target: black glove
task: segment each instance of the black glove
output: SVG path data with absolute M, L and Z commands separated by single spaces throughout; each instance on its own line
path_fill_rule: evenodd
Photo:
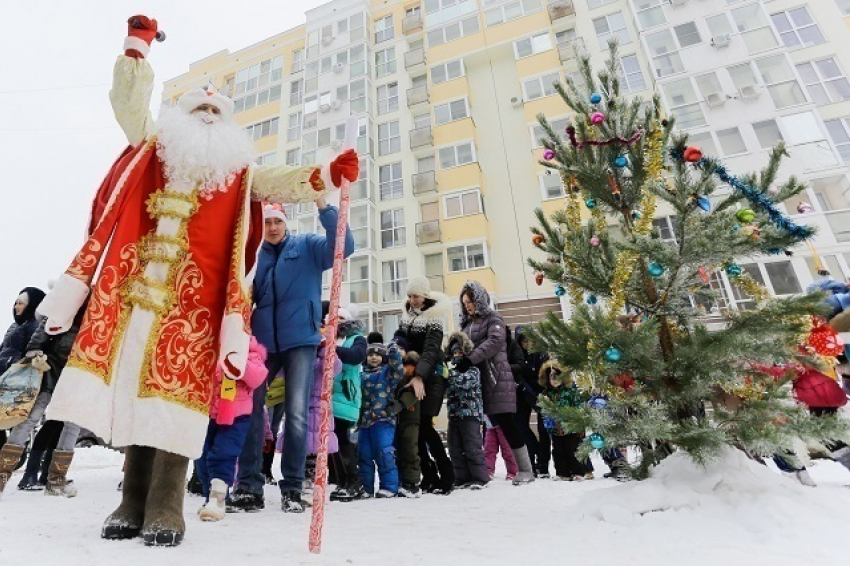
M 473 365 L 468 358 L 464 357 L 459 360 L 455 362 L 455 369 L 460 373 L 465 373 L 471 369 Z

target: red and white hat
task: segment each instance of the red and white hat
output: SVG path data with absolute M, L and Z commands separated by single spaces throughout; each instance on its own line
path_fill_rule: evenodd
M 279 218 L 282 222 L 287 223 L 288 221 L 283 205 L 276 203 L 266 203 L 263 209 L 263 213 L 264 219 L 273 218 Z
M 190 113 L 202 104 L 211 104 L 220 110 L 222 117 L 228 120 L 233 118 L 234 104 L 233 100 L 217 92 L 213 87 L 209 86 L 208 88 L 200 88 L 189 91 L 184 94 L 178 99 L 177 104 L 183 111 Z

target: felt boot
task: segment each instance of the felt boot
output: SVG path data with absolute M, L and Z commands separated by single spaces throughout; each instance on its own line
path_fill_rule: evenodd
M 122 501 L 118 508 L 107 518 L 102 528 L 101 537 L 107 539 L 127 539 L 139 536 L 144 521 L 146 503 L 150 486 L 155 454 L 155 448 L 131 445 L 127 447 L 125 453 L 124 479 L 122 483 Z
M 14 471 L 24 451 L 24 446 L 6 443 L 0 451 L 0 498 Z
M 74 454 L 74 450 L 54 450 L 48 474 L 45 495 L 72 497 L 77 496 L 77 490 L 67 479 L 67 473 L 73 459 Z
M 41 485 L 46 485 L 47 481 L 47 477 L 54 450 L 55 449 L 51 448 L 45 451 L 41 464 L 40 473 L 38 481 Z
M 141 532 L 145 546 L 176 546 L 181 543 L 185 532 L 185 523 L 183 515 L 184 489 L 189 461 L 187 457 L 156 449 L 151 477 L 151 482 L 144 513 L 144 521 Z
M 517 486 L 533 482 L 535 478 L 526 446 L 515 449 L 511 449 L 517 464 L 518 472 L 512 481 L 513 485 Z

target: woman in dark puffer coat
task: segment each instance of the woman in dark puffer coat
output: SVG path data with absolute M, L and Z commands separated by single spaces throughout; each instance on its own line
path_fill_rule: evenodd
M 529 483 L 534 480 L 533 470 L 523 435 L 516 425 L 513 415 L 516 409 L 516 386 L 507 353 L 506 326 L 501 316 L 491 308 L 489 294 L 479 282 L 469 281 L 464 286 L 460 294 L 461 304 L 461 330 L 470 337 L 476 348 L 467 358 L 481 370 L 484 408 L 484 412 L 492 422 L 501 428 L 510 445 L 518 466 L 519 472 L 513 480 L 514 486 Z

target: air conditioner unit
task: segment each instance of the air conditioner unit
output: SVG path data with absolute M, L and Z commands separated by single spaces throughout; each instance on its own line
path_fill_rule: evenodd
M 326 36 L 322 38 L 322 45 L 326 46 L 332 43 L 334 39 L 334 36 Z
M 323 113 L 327 113 L 330 109 L 331 108 L 330 104 L 326 103 L 324 103 L 319 106 L 319 110 Z
M 332 101 L 331 106 L 334 110 L 339 109 L 341 105 L 341 101 L 338 99 L 336 99 Z
M 721 106 L 725 103 L 727 98 L 725 94 L 721 93 L 711 93 L 705 96 L 705 100 L 706 104 L 710 107 L 717 107 Z
M 523 101 L 521 97 L 518 97 L 514 96 L 516 97 L 511 97 L 510 102 L 512 106 L 517 107 L 521 106 L 523 105 Z
M 731 41 L 731 34 L 720 34 L 722 35 L 713 36 L 711 39 L 711 45 L 715 47 L 724 47 L 729 45 Z
M 333 67 L 334 72 L 340 73 L 341 72 L 345 69 L 345 65 L 342 63 L 336 63 Z
M 331 148 L 334 150 L 338 150 L 341 148 L 342 144 L 342 140 L 337 139 L 333 139 L 331 143 Z
M 740 98 L 745 99 L 750 99 L 757 98 L 760 94 L 759 89 L 757 85 L 747 85 L 739 88 L 739 94 Z

